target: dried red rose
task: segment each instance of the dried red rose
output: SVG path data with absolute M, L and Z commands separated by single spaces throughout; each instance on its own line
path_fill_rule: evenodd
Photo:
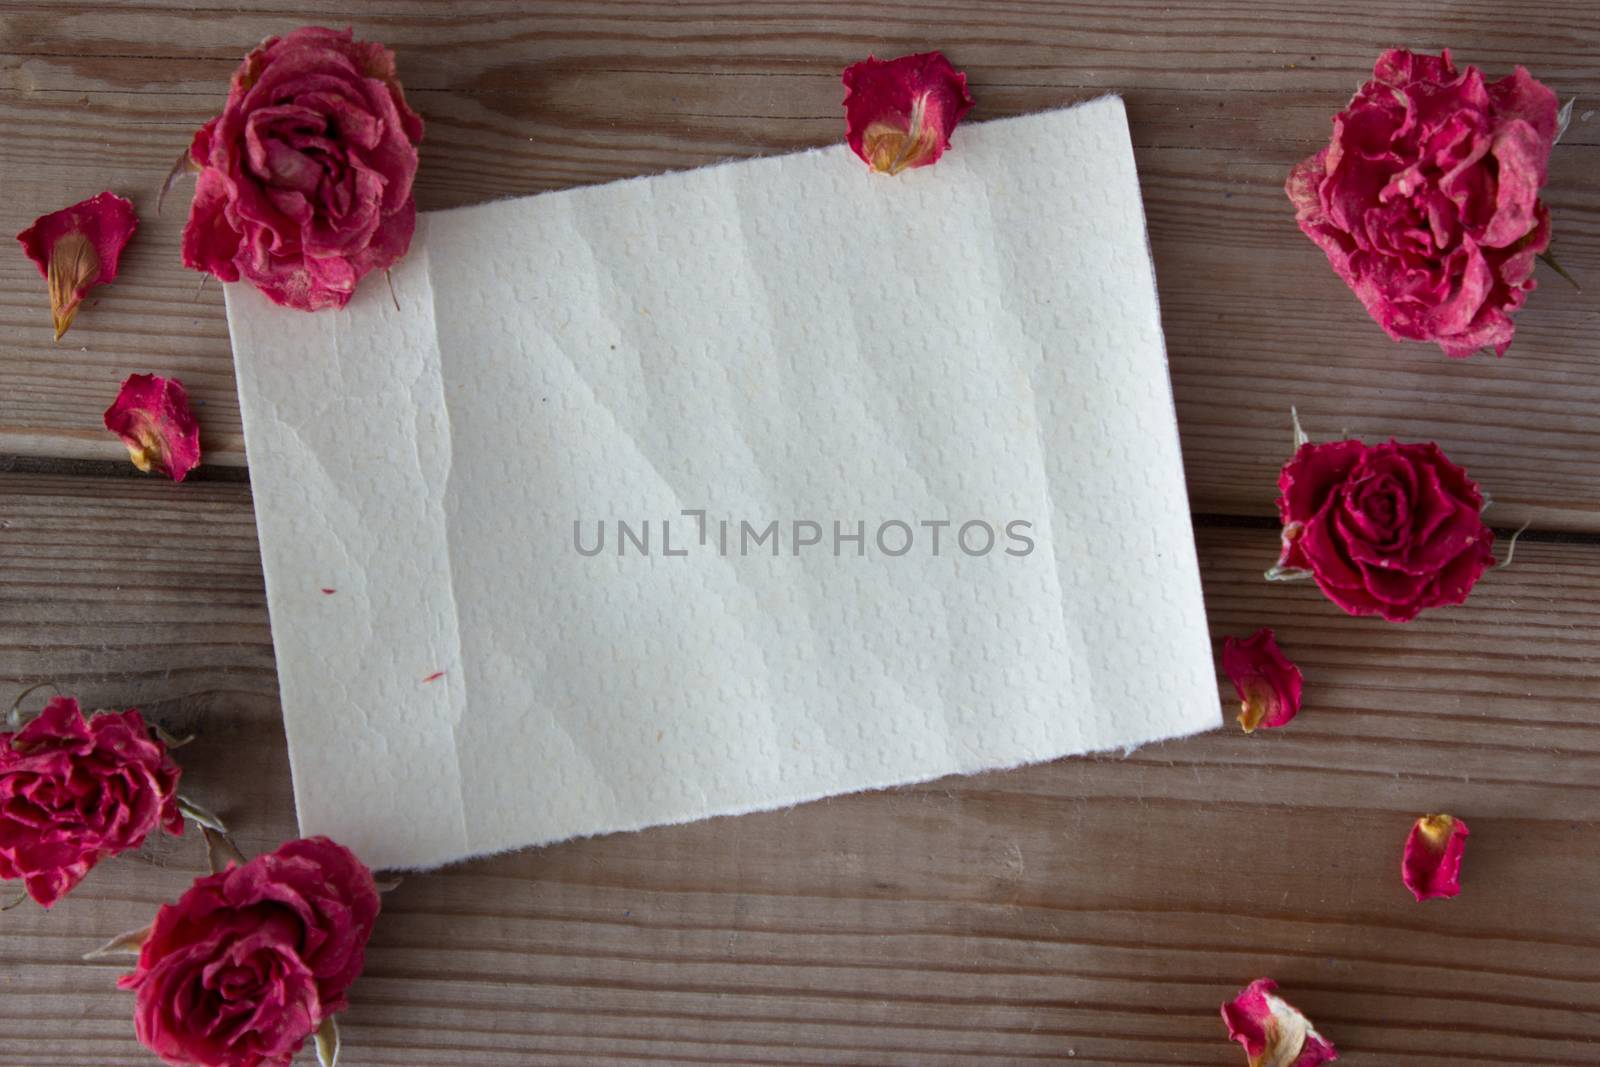
M 1550 215 L 1538 195 L 1546 180 L 1548 160 L 1559 129 L 1557 96 L 1519 66 L 1512 75 L 1490 84 L 1474 66 L 1457 72 L 1447 49 L 1439 58 L 1393 49 L 1379 57 L 1372 77 L 1334 119 L 1332 144 L 1294 168 L 1285 185 L 1301 228 L 1325 253 L 1335 270 L 1392 339 L 1437 342 L 1448 356 L 1465 357 L 1487 347 L 1502 355 L 1512 341 L 1514 312 L 1533 288 L 1534 259 L 1550 245 Z
M 147 374 L 134 374 L 124 381 L 115 400 L 103 415 L 106 428 L 121 437 L 128 449 L 131 461 L 140 471 L 166 475 L 179 483 L 200 461 L 199 427 L 191 412 L 187 395 L 180 381 Z
M 1409 621 L 1424 609 L 1462 603 L 1484 570 L 1493 564 L 1493 533 L 1479 517 L 1484 501 L 1475 483 L 1432 443 L 1388 443 L 1370 447 L 1358 440 L 1302 444 L 1280 473 L 1278 506 L 1283 527 L 1283 550 L 1278 570 L 1308 572 L 1331 600 L 1352 615 L 1378 615 L 1391 622 Z
M 1244 641 L 1230 636 L 1223 641 L 1222 665 L 1236 691 L 1242 707 L 1237 719 L 1246 734 L 1258 728 L 1274 728 L 1284 726 L 1293 719 L 1300 708 L 1303 683 L 1302 671 L 1281 652 L 1272 629 L 1263 628 Z
M 18 235 L 18 241 L 47 281 L 51 301 L 55 340 L 59 340 L 71 325 L 90 288 L 112 282 L 117 278 L 120 256 L 137 227 L 137 216 L 131 202 L 108 191 L 72 206 L 37 218 L 32 226 Z
M 181 773 L 162 742 L 155 737 L 137 710 L 98 713 L 86 718 L 75 699 L 57 696 L 38 715 L 15 732 L 0 733 L 0 879 L 22 879 L 29 895 L 47 909 L 73 889 L 99 861 L 138 847 L 158 826 L 175 835 L 183 830 L 176 789 Z
M 1222 1005 L 1221 1012 L 1231 1038 L 1244 1046 L 1249 1067 L 1312 1067 L 1339 1059 L 1334 1046 L 1318 1034 L 1303 1014 L 1276 995 L 1277 984 L 1266 977 L 1254 981 L 1233 1000 Z
M 940 52 L 927 52 L 885 61 L 870 57 L 845 69 L 847 140 L 852 150 L 875 172 L 892 175 L 936 162 L 949 146 L 952 130 L 973 105 L 964 73 L 958 72 Z
M 424 123 L 406 104 L 391 51 L 377 43 L 354 40 L 350 32 L 308 27 L 263 42 L 234 74 L 224 111 L 197 132 L 188 154 L 200 173 L 183 238 L 184 264 L 227 281 L 246 279 L 276 303 L 304 310 L 344 307 L 366 273 L 391 267 L 408 249 L 417 216 L 412 193 Z
M 286 843 L 274 852 L 196 880 L 176 904 L 162 906 L 141 948 L 135 971 L 119 980 L 119 987 L 136 991 L 135 1023 L 138 1039 L 169 1064 L 197 1064 L 206 1067 L 255 1067 L 262 1064 L 286 1065 L 325 1021 L 347 1006 L 347 991 L 363 969 L 365 949 L 381 905 L 371 872 L 343 847 L 322 836 Z
M 1460 869 L 1469 830 L 1465 822 L 1446 814 L 1432 814 L 1418 819 L 1407 838 L 1402 859 L 1402 876 L 1404 883 L 1419 902 L 1431 899 L 1456 897 L 1460 891 Z

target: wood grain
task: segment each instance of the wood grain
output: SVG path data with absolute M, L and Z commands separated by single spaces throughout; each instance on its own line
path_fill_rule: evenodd
M 374 4 L 351 6 L 355 26 L 396 46 L 411 94 L 430 124 L 417 196 L 430 209 L 835 142 L 840 135 L 838 71 L 861 54 L 943 46 L 972 76 L 979 121 L 1120 91 L 1127 97 L 1149 217 L 1193 504 L 1202 513 L 1269 514 L 1293 403 L 1316 433 L 1437 440 L 1491 491 L 1497 523 L 1577 530 L 1600 528 L 1600 461 L 1591 414 L 1600 403 L 1600 378 L 1593 374 L 1600 282 L 1579 293 L 1545 270 L 1505 360 L 1447 361 L 1430 347 L 1389 343 L 1295 227 L 1280 186 L 1289 165 L 1325 141 L 1328 120 L 1388 44 L 1448 45 L 1495 75 L 1522 61 L 1580 105 L 1572 129 L 1554 154 L 1549 190 L 1562 262 L 1581 277 L 1600 277 L 1600 119 L 1581 102 L 1600 98 L 1600 19 L 1586 0 L 1545 4 L 1508 25 L 1500 4 L 1422 4 L 1380 14 L 1313 5 L 1228 3 L 1173 10 L 1168 5 L 839 3 Z M 185 196 L 158 219 L 153 194 L 194 128 L 219 107 L 220 91 L 243 49 L 261 36 L 326 16 L 320 8 L 287 2 L 226 9 L 172 10 L 171 5 L 71 3 L 0 6 L 1 225 L 20 230 L 37 214 L 110 185 L 136 198 L 146 218 L 121 282 L 103 291 L 60 347 L 50 345 L 43 287 L 21 256 L 0 257 L 0 324 L 7 328 L 0 374 L 0 454 L 117 458 L 119 445 L 99 429 L 99 414 L 123 374 L 139 369 L 178 374 L 202 402 L 209 462 L 238 465 L 244 459 L 219 288 L 180 268 L 176 252 Z
M 649 3 L 390 0 L 317 6 L 301 0 L 0 3 L 0 231 L 109 186 L 134 198 L 144 217 L 121 276 L 52 347 L 42 281 L 15 251 L 0 260 L 0 686 L 52 679 L 92 705 L 137 705 L 174 730 L 194 733 L 186 786 L 230 821 L 247 852 L 266 850 L 296 831 L 221 293 L 176 262 L 186 192 L 158 217 L 154 191 L 252 42 L 310 21 L 343 24 L 395 46 L 412 100 L 429 122 L 417 197 L 426 210 L 832 143 L 841 137 L 839 70 L 860 56 L 942 48 L 972 76 L 978 122 L 1119 91 L 1127 99 L 1149 220 L 1192 500 L 1214 639 L 1271 624 L 1307 674 L 1307 709 L 1289 730 L 1247 738 L 1231 728 L 1119 757 L 1095 757 L 535 850 L 410 877 L 391 895 L 344 1027 L 351 1067 L 561 1065 L 1233 1065 L 1216 1006 L 1251 977 L 1272 974 L 1358 1067 L 1600 1063 L 1600 643 L 1600 380 L 1594 369 L 1600 322 L 1600 19 L 1591 0 L 1377 4 L 847 0 Z M 1543 271 L 1506 359 L 1448 362 L 1433 349 L 1388 343 L 1294 226 L 1280 186 L 1385 46 L 1442 47 L 1498 76 L 1520 61 L 1579 106 L 1546 188 L 1562 261 L 1590 285 L 1580 293 Z M 1276 533 L 1266 524 L 1294 403 L 1315 436 L 1435 438 L 1492 493 L 1497 527 L 1536 523 L 1512 567 L 1487 575 L 1467 604 L 1403 627 L 1346 618 L 1309 588 L 1265 584 Z M 178 894 L 204 861 L 192 835 L 104 865 L 49 915 L 29 906 L 0 916 L 0 1065 L 145 1065 L 112 964 L 77 957 Z M 99 417 L 122 376 L 147 369 L 182 376 L 200 405 L 210 466 L 182 487 L 133 476 Z M 1400 842 L 1415 815 L 1442 808 L 1471 821 L 1466 893 L 1454 902 L 1415 905 L 1397 880 Z
M 1267 584 L 1259 573 L 1276 548 L 1270 528 L 1206 527 L 1198 531 L 1213 632 L 1220 637 L 1270 623 L 1308 675 L 1307 711 L 1287 730 L 1247 738 L 1232 728 L 1118 757 L 1094 757 L 831 800 L 783 811 L 568 843 L 409 877 L 390 897 L 345 1027 L 352 1064 L 878 1064 L 1234 1064 L 1215 1007 L 1250 977 L 1274 974 L 1356 1065 L 1590 1064 L 1600 1038 L 1600 786 L 1600 725 L 1594 721 L 1600 557 L 1591 541 L 1524 542 L 1512 567 L 1486 576 L 1468 604 L 1403 627 L 1346 618 L 1309 588 Z M 0 680 L 18 686 L 47 676 L 93 703 L 137 703 L 169 727 L 200 734 L 185 756 L 191 791 L 217 807 L 254 851 L 294 833 L 288 773 L 276 706 L 271 644 L 246 486 L 10 474 L 0 484 Z M 25 907 L 0 918 L 6 980 L 0 1035 L 7 1065 L 144 1064 L 111 963 L 76 963 L 81 951 L 142 921 L 203 862 L 198 841 L 163 839 L 137 857 L 107 863 L 52 914 Z M 1415 905 L 1397 880 L 1399 845 L 1416 813 L 1454 810 L 1472 823 L 1466 891 L 1456 902 Z

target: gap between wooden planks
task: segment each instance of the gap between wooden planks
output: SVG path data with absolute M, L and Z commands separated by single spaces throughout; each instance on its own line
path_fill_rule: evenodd
M 1600 862 L 1600 725 L 1594 722 L 1600 558 L 1587 538 L 1524 542 L 1514 567 L 1487 575 L 1468 604 L 1403 627 L 1345 617 L 1309 588 L 1268 585 L 1259 573 L 1276 552 L 1271 524 L 1226 521 L 1197 529 L 1214 636 L 1271 625 L 1308 674 L 1307 709 L 1288 730 L 1247 738 L 1231 728 L 1118 756 L 1070 759 L 1014 771 L 835 799 L 773 813 L 597 838 L 411 876 L 390 898 L 344 1029 L 353 1063 L 373 1065 L 672 1064 L 1234 1064 L 1215 1006 L 1252 976 L 1276 975 L 1357 1066 L 1590 1063 L 1600 1035 L 1600 914 L 1591 905 Z M 232 823 L 250 853 L 295 833 L 256 540 L 246 484 L 11 473 L 0 475 L 0 682 L 18 686 L 48 676 L 92 704 L 137 704 L 171 728 L 201 735 L 185 755 L 190 787 Z M 142 1064 L 114 963 L 76 963 L 76 956 L 178 894 L 204 860 L 197 840 L 161 838 L 137 856 L 107 863 L 52 914 L 25 907 L 0 919 L 0 967 L 9 975 L 0 1034 L 8 1065 Z M 1399 845 L 1413 816 L 1448 809 L 1472 823 L 1465 895 L 1450 904 L 1415 905 L 1398 882 Z

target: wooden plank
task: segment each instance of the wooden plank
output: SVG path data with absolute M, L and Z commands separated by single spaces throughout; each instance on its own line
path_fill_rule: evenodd
M 372 0 L 344 6 L 355 32 L 418 51 L 407 81 L 436 86 L 440 71 L 559 64 L 727 72 L 817 68 L 836 78 L 841 56 L 854 57 L 865 49 L 910 51 L 930 45 L 966 49 L 966 64 L 1009 68 L 1042 82 L 1066 73 L 1085 83 L 1111 86 L 1137 80 L 1164 87 L 1195 86 L 1254 91 L 1316 86 L 1348 91 L 1382 47 L 1454 48 L 1462 58 L 1499 68 L 1537 60 L 1542 76 L 1594 79 L 1592 56 L 1599 29 L 1585 0 L 1545 0 L 1511 20 L 1494 0 L 1425 0 L 1373 19 L 1365 4 L 1227 1 L 1185 6 L 1142 0 L 1111 6 L 1014 0 L 929 0 L 694 2 L 459 0 L 446 6 L 429 0 Z M 15 1 L 0 3 L 7 30 L 3 53 L 24 57 L 118 60 L 88 68 L 88 77 L 116 79 L 122 89 L 148 85 L 127 74 L 126 61 L 157 58 L 169 64 L 157 81 L 182 80 L 194 67 L 173 67 L 173 61 L 218 65 L 201 79 L 208 93 L 227 75 L 245 44 L 328 16 L 325 7 L 299 0 L 264 0 L 221 8 L 147 0 L 120 0 L 115 4 L 62 0 L 47 7 Z
M 1554 155 L 1549 193 L 1563 262 L 1582 277 L 1600 277 L 1600 191 L 1589 178 L 1600 158 L 1600 118 L 1580 103 L 1600 95 L 1600 29 L 1585 2 L 1550 3 L 1511 26 L 1491 3 L 1416 6 L 1377 21 L 1320 6 L 1217 4 L 1195 14 L 1158 5 L 828 3 L 694 4 L 452 4 L 392 3 L 363 6 L 355 27 L 396 45 L 413 97 L 430 124 L 417 195 L 428 209 L 834 142 L 840 135 L 838 70 L 862 54 L 944 45 L 972 75 L 979 120 L 1073 102 L 1107 90 L 1126 93 L 1143 180 L 1193 502 L 1202 513 L 1269 514 L 1293 403 L 1316 433 L 1437 440 L 1482 481 L 1496 501 L 1496 523 L 1600 530 L 1600 462 L 1591 417 L 1600 396 L 1590 357 L 1600 314 L 1600 283 L 1580 293 L 1545 271 L 1506 359 L 1450 362 L 1426 346 L 1395 346 L 1382 336 L 1296 228 L 1280 187 L 1288 166 L 1325 139 L 1328 119 L 1385 45 L 1444 40 L 1494 74 L 1521 60 L 1580 104 L 1573 128 Z M 115 459 L 121 453 L 98 420 L 120 376 L 138 369 L 178 374 L 202 403 L 209 461 L 237 465 L 244 458 L 220 293 L 176 263 L 184 195 L 166 217 L 153 216 L 154 191 L 194 127 L 213 112 L 237 55 L 258 37 L 318 17 L 317 8 L 276 1 L 249 11 L 175 12 L 151 2 L 118 6 L 114 21 L 100 4 L 0 5 L 6 33 L 0 40 L 1 225 L 18 231 L 37 214 L 110 185 L 134 196 L 146 215 L 123 278 L 86 311 L 60 348 L 49 344 L 43 285 L 19 255 L 0 257 L 0 453 Z
M 1215 1007 L 1251 977 L 1275 975 L 1358 1067 L 1591 1063 L 1600 1034 L 1600 917 L 1591 900 L 1600 869 L 1600 725 L 1594 721 L 1600 555 L 1592 541 L 1522 543 L 1513 567 L 1487 575 L 1467 605 L 1402 626 L 1346 618 L 1309 588 L 1261 581 L 1275 538 L 1267 527 L 1202 527 L 1202 572 L 1215 637 L 1270 623 L 1308 674 L 1307 709 L 1289 729 L 1248 738 L 1231 729 L 1140 750 L 825 801 L 789 810 L 567 843 L 412 876 L 390 897 L 345 1027 L 351 1062 L 370 1065 L 679 1064 L 1234 1064 Z M 253 852 L 294 833 L 255 537 L 245 485 L 0 475 L 0 680 L 18 687 L 47 676 L 94 704 L 140 704 L 167 725 L 201 735 L 184 756 L 193 793 L 221 810 Z M 16 1065 L 142 1064 L 111 963 L 76 962 L 97 941 L 141 922 L 203 863 L 198 841 L 168 839 L 102 868 L 50 915 L 27 906 L 5 916 L 0 965 L 6 981 L 0 1045 Z M 1399 844 L 1416 813 L 1452 809 L 1473 825 L 1464 896 L 1451 903 L 1415 905 L 1397 881 Z

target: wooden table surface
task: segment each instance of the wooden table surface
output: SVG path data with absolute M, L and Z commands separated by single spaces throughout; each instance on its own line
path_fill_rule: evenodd
M 157 217 L 154 194 L 194 127 L 219 109 L 230 70 L 262 36 L 325 20 L 394 46 L 413 103 L 429 122 L 417 195 L 424 210 L 829 143 L 842 137 L 840 69 L 860 57 L 940 48 L 969 73 L 979 121 L 1117 92 L 1126 97 L 1143 182 L 1214 639 L 1271 624 L 1307 674 L 1306 709 L 1289 729 L 1246 738 L 1233 728 L 1119 757 L 1089 758 L 508 855 L 409 878 L 390 896 L 344 1025 L 348 1065 L 1237 1065 L 1216 1006 L 1253 977 L 1273 975 L 1355 1065 L 1600 1064 L 1600 180 L 1600 12 L 1592 0 L 1379 4 L 1239 0 L 1201 5 L 859 0 L 663 3 L 391 0 L 346 4 L 64 1 L 0 5 L 0 230 L 14 234 L 38 215 L 109 187 L 134 198 L 144 218 L 118 281 L 52 346 L 44 284 L 14 247 L 0 259 L 0 681 L 17 688 L 48 678 L 92 705 L 137 705 L 172 729 L 201 735 L 182 755 L 192 789 L 227 818 L 250 853 L 295 834 L 270 635 L 220 292 L 178 264 L 185 195 Z M 1281 187 L 1288 166 L 1326 141 L 1329 120 L 1387 45 L 1453 51 L 1498 78 L 1520 61 L 1577 106 L 1546 189 L 1561 261 L 1589 287 L 1575 291 L 1542 267 L 1508 357 L 1457 362 L 1385 339 L 1295 226 Z M 1295 403 L 1312 434 L 1435 439 L 1489 489 L 1496 528 L 1531 524 L 1512 567 L 1486 575 L 1468 604 L 1402 627 L 1346 617 L 1310 589 L 1263 582 L 1277 546 L 1271 506 Z M 0 916 L 0 1065 L 154 1064 L 135 1042 L 117 963 L 77 959 L 100 940 L 144 922 L 204 865 L 193 835 L 105 864 L 49 915 L 29 905 Z M 201 405 L 208 465 L 181 487 L 134 475 L 99 417 L 122 377 L 138 370 L 180 376 Z M 1418 906 L 1398 882 L 1399 845 L 1416 815 L 1435 809 L 1463 815 L 1473 828 L 1461 898 Z

